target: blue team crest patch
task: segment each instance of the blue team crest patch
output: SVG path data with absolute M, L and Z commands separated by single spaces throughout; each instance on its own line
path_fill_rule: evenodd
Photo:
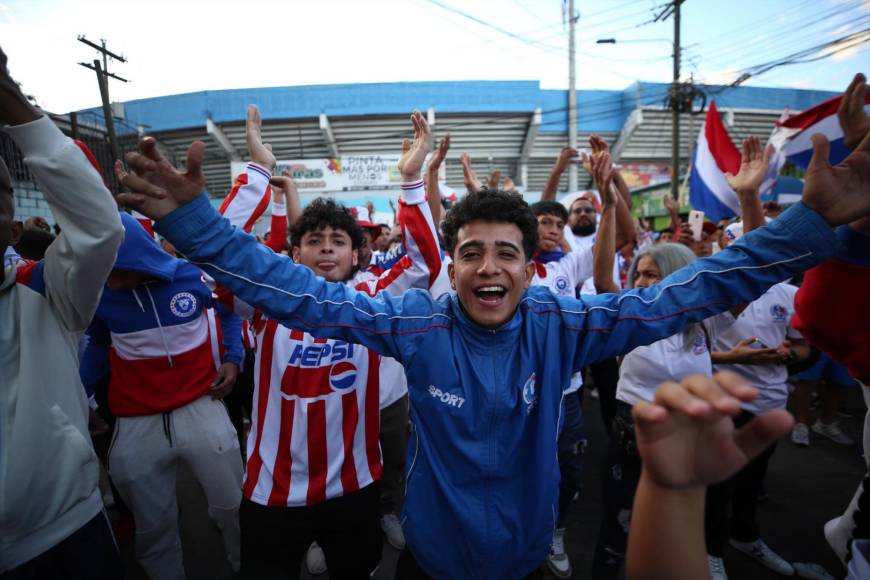
M 532 410 L 537 402 L 536 381 L 536 375 L 533 373 L 527 380 L 523 386 L 522 391 L 522 397 L 528 411 Z
M 560 276 L 555 279 L 555 286 L 557 290 L 561 293 L 563 293 L 569 290 L 569 282 L 567 278 L 563 276 Z
M 191 316 L 196 312 L 197 302 L 196 297 L 192 294 L 188 292 L 182 292 L 173 296 L 170 302 L 170 309 L 173 315 L 183 318 Z
M 355 384 L 357 376 L 357 369 L 355 365 L 345 361 L 332 365 L 329 375 L 329 381 L 332 388 L 337 391 L 342 391 L 351 389 Z
M 784 306 L 776 304 L 771 307 L 770 312 L 774 322 L 782 323 L 786 322 L 787 316 L 787 312 Z
M 692 347 L 692 352 L 696 355 L 700 355 L 707 352 L 707 347 L 705 335 L 701 332 L 698 332 L 695 337 Z

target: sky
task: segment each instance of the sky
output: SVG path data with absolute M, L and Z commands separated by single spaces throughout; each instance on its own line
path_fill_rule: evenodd
M 59 113 L 96 106 L 100 103 L 95 73 L 76 64 L 96 58 L 98 53 L 75 39 L 80 34 L 95 42 L 105 38 L 109 50 L 126 56 L 128 63 L 109 63 L 109 70 L 132 82 L 110 81 L 111 99 L 117 101 L 204 90 L 297 85 L 440 80 L 538 80 L 545 89 L 568 88 L 567 29 L 563 23 L 562 0 L 241 0 L 0 0 L 0 46 L 8 54 L 11 74 L 45 109 Z M 715 83 L 730 82 L 746 69 L 863 30 L 852 46 L 820 61 L 777 68 L 747 80 L 746 85 L 843 90 L 856 71 L 870 72 L 870 0 L 685 0 L 682 9 L 682 78 Z M 672 70 L 673 19 L 650 23 L 667 0 L 574 0 L 580 15 L 577 27 L 577 86 L 581 89 L 623 89 L 635 81 L 670 82 Z M 454 9 L 486 22 L 488 26 L 456 13 Z M 616 44 L 597 44 L 603 38 L 615 38 Z

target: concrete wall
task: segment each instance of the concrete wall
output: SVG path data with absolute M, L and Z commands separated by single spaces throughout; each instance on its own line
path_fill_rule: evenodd
M 16 219 L 23 222 L 30 217 L 40 216 L 46 219 L 52 226 L 56 221 L 53 217 L 46 201 L 42 193 L 33 184 L 25 183 L 15 183 L 14 188 L 15 212 Z

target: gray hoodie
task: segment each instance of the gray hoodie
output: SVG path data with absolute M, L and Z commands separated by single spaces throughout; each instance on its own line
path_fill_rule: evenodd
M 43 261 L 5 266 L 0 284 L 0 574 L 30 560 L 62 541 L 99 513 L 103 505 L 98 487 L 99 467 L 88 433 L 88 406 L 78 373 L 77 340 L 91 320 L 124 234 L 114 201 L 99 175 L 74 142 L 63 135 L 50 119 L 44 116 L 28 124 L 4 128 L 25 155 L 25 160 L 46 198 L 62 233 L 49 248 Z

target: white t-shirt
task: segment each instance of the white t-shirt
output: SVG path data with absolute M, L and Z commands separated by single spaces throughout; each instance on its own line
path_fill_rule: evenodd
M 585 236 L 575 236 L 570 227 L 566 225 L 563 231 L 564 237 L 571 247 L 573 253 L 580 251 L 587 250 L 591 253 L 596 237 L 595 233 Z M 594 284 L 594 280 L 591 274 L 582 283 L 580 291 L 581 294 L 597 294 Z M 621 287 L 619 271 L 618 261 L 614 259 L 613 276 L 617 287 Z
M 555 295 L 574 297 L 576 287 L 593 275 L 593 259 L 591 246 L 586 248 L 568 253 L 560 259 L 551 261 L 541 265 L 536 264 L 535 273 L 531 283 L 533 285 L 547 286 Z
M 728 351 L 742 340 L 756 336 L 766 347 L 775 348 L 788 338 L 801 338 L 800 333 L 791 327 L 791 321 L 794 314 L 794 298 L 797 291 L 797 287 L 784 283 L 780 283 L 772 287 L 758 299 L 748 305 L 744 311 L 735 319 L 730 311 L 726 311 L 705 321 L 705 326 L 711 334 L 712 351 L 717 352 Z M 727 370 L 740 374 L 752 385 L 760 390 L 759 398 L 751 403 L 744 404 L 745 409 L 755 414 L 771 410 L 785 408 L 788 396 L 787 380 L 788 376 L 786 365 L 782 364 L 756 365 L 736 364 L 732 365 L 716 364 L 714 368 L 716 372 Z
M 659 385 L 667 381 L 679 381 L 688 376 L 695 374 L 712 375 L 712 363 L 705 336 L 699 328 L 695 327 L 687 331 L 683 331 L 649 345 L 636 348 L 624 357 L 620 369 L 616 398 L 628 404 L 633 405 L 640 401 L 651 402 Z
M 583 281 L 592 276 L 593 260 L 591 245 L 575 251 L 571 251 L 559 260 L 551 261 L 541 265 L 536 264 L 535 272 L 531 284 L 548 287 L 556 296 L 563 296 L 574 297 L 577 286 Z M 577 391 L 583 384 L 582 370 L 572 376 L 568 393 Z

